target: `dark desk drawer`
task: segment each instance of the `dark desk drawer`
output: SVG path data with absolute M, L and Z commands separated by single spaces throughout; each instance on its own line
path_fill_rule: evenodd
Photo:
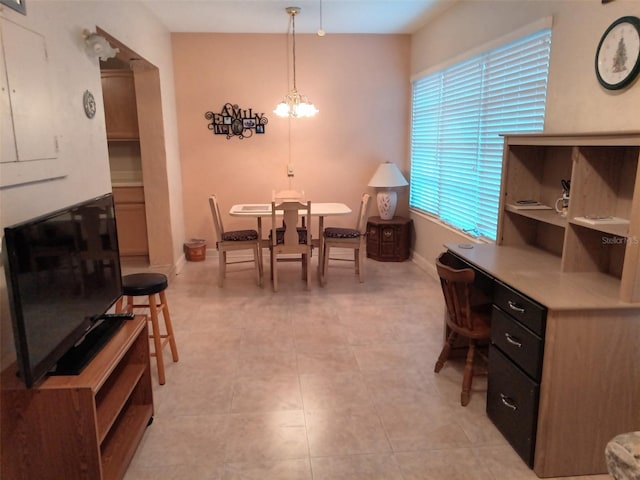
M 518 320 L 535 333 L 542 337 L 544 336 L 546 313 L 546 308 L 518 292 L 501 283 L 497 283 L 494 295 L 494 304 L 498 305 L 503 310 Z
M 490 345 L 489 358 L 489 372 L 487 392 L 487 415 L 502 433 L 515 450 L 529 466 L 533 466 L 535 446 L 539 384 L 533 381 L 493 345 Z
M 491 340 L 496 346 L 535 380 L 539 381 L 541 376 L 543 349 L 544 343 L 540 337 L 525 327 L 502 310 L 494 305 L 493 308 L 491 324 Z

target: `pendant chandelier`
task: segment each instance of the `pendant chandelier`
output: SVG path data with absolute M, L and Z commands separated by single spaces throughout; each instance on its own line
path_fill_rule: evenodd
M 304 117 L 311 117 L 318 113 L 318 109 L 313 104 L 308 101 L 307 97 L 298 92 L 296 84 L 296 54 L 295 31 L 295 16 L 300 13 L 300 7 L 287 7 L 286 10 L 291 19 L 292 41 L 293 78 L 293 88 L 284 98 L 282 102 L 277 105 L 274 111 L 275 114 L 281 117 L 297 118 Z

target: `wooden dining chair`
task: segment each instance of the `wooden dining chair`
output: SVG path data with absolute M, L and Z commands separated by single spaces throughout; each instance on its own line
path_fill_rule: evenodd
M 461 405 L 465 406 L 469 403 L 472 381 L 474 374 L 479 372 L 474 368 L 474 362 L 477 351 L 477 344 L 481 341 L 490 340 L 490 330 L 491 304 L 485 303 L 478 305 L 473 304 L 475 271 L 470 268 L 457 268 L 456 259 L 450 252 L 443 252 L 436 261 L 436 268 L 440 278 L 447 311 L 446 322 L 450 332 L 433 370 L 437 373 L 442 369 L 458 336 L 464 336 L 468 341 L 468 347 L 462 385 L 461 400 Z
M 215 229 L 216 233 L 216 247 L 218 251 L 219 262 L 218 283 L 219 287 L 223 286 L 226 275 L 226 266 L 233 264 L 253 262 L 255 267 L 256 279 L 258 286 L 262 285 L 263 272 L 262 249 L 261 240 L 257 231 L 253 229 L 243 230 L 225 231 L 223 224 L 218 201 L 216 195 L 210 195 L 209 201 Z M 253 254 L 253 260 L 241 260 L 229 261 L 227 257 L 227 251 L 252 250 Z
M 353 250 L 353 259 L 339 258 L 333 258 L 332 260 L 341 261 L 353 261 L 355 265 L 355 272 L 359 277 L 360 284 L 364 282 L 364 267 L 366 255 L 366 234 L 369 202 L 370 204 L 370 194 L 364 193 L 361 198 L 359 211 L 354 228 L 326 227 L 323 233 L 324 239 L 322 252 L 320 252 L 320 263 L 321 267 L 320 280 L 321 285 L 325 285 L 327 272 L 330 258 L 330 250 L 332 247 L 337 248 L 345 248 Z
M 309 289 L 311 272 L 310 265 L 312 250 L 311 234 L 308 227 L 310 224 L 311 202 L 303 203 L 296 201 L 286 201 L 279 203 L 272 201 L 271 208 L 272 227 L 269 237 L 269 244 L 271 256 L 271 275 L 273 291 L 278 291 L 278 263 L 284 261 L 300 261 L 302 265 L 302 277 L 306 282 L 306 288 Z M 283 211 L 282 226 L 278 226 L 278 218 L 277 211 Z M 297 226 L 301 218 L 301 226 Z M 287 254 L 290 257 L 282 257 Z M 291 254 L 296 255 L 291 258 Z

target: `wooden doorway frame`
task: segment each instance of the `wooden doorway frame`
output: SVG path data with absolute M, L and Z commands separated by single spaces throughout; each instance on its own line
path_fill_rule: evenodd
M 118 48 L 119 52 L 114 60 L 124 68 L 129 68 L 133 73 L 136 96 L 136 106 L 138 118 L 140 150 L 144 190 L 150 267 L 170 265 L 174 269 L 174 243 L 171 226 L 169 188 L 160 82 L 159 69 L 98 26 L 95 31 L 107 39 L 112 46 Z

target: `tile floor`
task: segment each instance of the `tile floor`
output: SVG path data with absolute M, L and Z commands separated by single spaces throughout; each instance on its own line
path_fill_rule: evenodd
M 130 466 L 125 479 L 254 480 L 521 480 L 538 478 L 518 457 L 485 415 L 486 379 L 475 378 L 471 402 L 467 408 L 459 406 L 462 370 L 460 361 L 449 362 L 438 375 L 432 371 L 441 347 L 443 305 L 439 283 L 411 262 L 382 263 L 367 259 L 367 281 L 360 285 L 350 263 L 332 261 L 326 287 L 320 288 L 314 278 L 311 290 L 305 292 L 298 264 L 283 264 L 279 292 L 271 292 L 267 268 L 264 288 L 255 286 L 252 269 L 232 265 L 223 289 L 216 287 L 217 260 L 208 258 L 203 262 L 188 262 L 167 291 L 180 357 L 179 363 L 172 363 L 167 347 L 165 351 L 167 383 L 160 387 L 154 375 L 155 416 Z M 582 480 L 609 479 L 607 475 L 576 477 Z

